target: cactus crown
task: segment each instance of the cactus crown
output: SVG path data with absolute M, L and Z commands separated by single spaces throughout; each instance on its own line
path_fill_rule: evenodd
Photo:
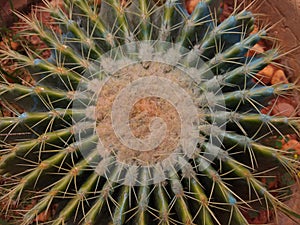
M 2 118 L 0 122 L 1 153 L 0 172 L 9 180 L 0 187 L 4 193 L 0 200 L 7 202 L 7 212 L 14 202 L 23 205 L 34 199 L 37 203 L 15 216 L 14 221 L 24 224 L 32 224 L 40 213 L 50 211 L 52 206 L 58 204 L 58 208 L 46 224 L 205 224 L 248 224 L 244 213 L 252 207 L 279 210 L 292 217 L 300 217 L 281 202 L 280 194 L 275 195 L 260 179 L 276 167 L 276 171 L 285 170 L 293 177 L 297 172 L 299 162 L 293 158 L 293 153 L 284 152 L 259 142 L 262 136 L 281 135 L 298 132 L 297 122 L 292 118 L 279 117 L 262 114 L 260 110 L 270 99 L 289 94 L 295 88 L 295 84 L 282 84 L 266 86 L 254 75 L 270 63 L 276 63 L 279 54 L 276 48 L 250 56 L 246 54 L 259 40 L 266 37 L 267 30 L 263 28 L 254 34 L 254 15 L 245 9 L 236 10 L 222 22 L 218 19 L 219 0 L 206 0 L 198 3 L 190 15 L 181 0 L 167 0 L 163 3 L 157 1 L 143 0 L 122 1 L 112 0 L 99 1 L 65 0 L 60 8 L 45 0 L 43 10 L 51 13 L 59 27 L 59 31 L 51 30 L 35 17 L 31 18 L 18 14 L 26 24 L 24 35 L 37 34 L 48 46 L 52 56 L 45 59 L 26 46 L 25 54 L 9 49 L 0 52 L 3 58 L 17 60 L 19 67 L 29 70 L 34 81 L 30 83 L 9 83 L 2 74 L 0 88 L 0 99 L 15 116 Z M 21 107 L 25 112 L 16 111 L 14 107 Z

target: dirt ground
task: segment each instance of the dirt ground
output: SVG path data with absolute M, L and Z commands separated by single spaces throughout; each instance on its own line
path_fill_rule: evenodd
M 286 203 L 292 209 L 299 213 L 300 213 L 300 184 L 296 185 L 295 185 L 292 187 L 293 195 Z M 278 223 L 274 223 L 274 225 L 299 225 L 300 223 L 300 219 L 296 220 L 298 221 L 293 221 L 289 218 L 281 213 L 279 215 L 279 219 Z

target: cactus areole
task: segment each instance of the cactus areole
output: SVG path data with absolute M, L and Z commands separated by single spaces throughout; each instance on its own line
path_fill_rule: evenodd
M 1 149 L 0 174 L 8 180 L 1 187 L 1 201 L 6 203 L 3 212 L 8 214 L 18 208 L 10 220 L 15 224 L 43 223 L 48 224 L 136 224 L 140 225 L 153 224 L 230 224 L 234 225 L 249 224 L 246 218 L 249 211 L 264 209 L 275 212 L 281 211 L 293 218 L 300 217 L 282 202 L 283 189 L 274 191 L 262 182 L 262 177 L 270 171 L 284 171 L 293 178 L 299 167 L 299 163 L 292 152 L 284 152 L 261 143 L 260 138 L 269 135 L 284 135 L 298 132 L 297 122 L 292 118 L 272 116 L 259 112 L 272 99 L 288 95 L 296 88 L 294 84 L 281 84 L 266 86 L 254 76 L 270 63 L 275 63 L 280 56 L 277 48 L 249 56 L 247 52 L 260 40 L 266 38 L 267 29 L 262 27 L 258 32 L 253 32 L 255 16 L 245 8 L 237 7 L 230 16 L 223 21 L 219 20 L 220 2 L 216 0 L 199 1 L 191 15 L 187 12 L 183 0 L 167 0 L 163 2 L 144 0 L 121 1 L 115 0 L 94 1 L 82 0 L 64 0 L 60 8 L 45 0 L 44 10 L 51 13 L 60 28 L 60 32 L 55 32 L 46 27 L 36 16 L 29 17 L 19 14 L 27 26 L 23 35 L 36 34 L 47 44 L 52 56 L 43 58 L 29 48 L 23 54 L 10 49 L 1 52 L 1 57 L 18 62 L 19 67 L 30 71 L 34 83 L 10 83 L 1 74 L 0 97 L 3 105 L 15 115 L 11 117 L 2 117 L 0 123 L 0 145 Z M 46 221 L 38 220 L 42 213 L 49 215 Z

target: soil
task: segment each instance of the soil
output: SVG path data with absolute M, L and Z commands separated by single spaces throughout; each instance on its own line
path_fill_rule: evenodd
M 280 0 L 267 0 L 261 1 L 253 7 L 255 12 L 259 12 L 267 16 L 263 17 L 272 24 L 277 24 L 271 30 L 269 35 L 278 39 L 280 47 L 282 48 L 282 52 L 291 52 L 282 58 L 282 64 L 286 65 L 285 69 L 287 73 L 288 78 L 292 81 L 299 83 L 300 78 L 298 72 L 300 69 L 300 31 L 299 27 L 300 19 L 300 0 L 288 0 L 284 1 Z M 300 213 L 300 184 L 295 184 L 292 188 L 293 194 L 289 200 L 285 203 L 297 212 Z M 286 216 L 279 212 L 278 222 L 273 224 L 284 225 L 296 225 L 300 224 L 300 220 L 293 221 Z M 299 106 L 299 93 L 295 93 L 294 99 L 295 99 L 297 103 L 296 106 Z
M 300 213 L 300 186 L 299 184 L 295 184 L 291 189 L 293 193 L 293 194 L 289 200 L 285 202 L 289 207 L 299 213 Z M 279 212 L 278 221 L 277 223 L 274 223 L 274 225 L 299 225 L 300 223 L 300 219 L 299 219 L 295 221 L 292 220 L 285 215 Z
M 263 18 L 267 23 L 276 25 L 270 31 L 270 36 L 278 39 L 280 47 L 282 48 L 282 52 L 291 52 L 284 57 L 283 58 L 283 64 L 287 66 L 287 69 L 290 79 L 299 81 L 299 76 L 298 71 L 300 71 L 300 31 L 299 27 L 300 19 L 300 0 L 263 0 L 265 1 L 260 1 L 253 7 L 253 11 L 264 14 Z
M 0 14 L 1 12 L 0 21 L 0 27 L 5 27 L 12 23 L 16 18 L 13 15 L 12 10 L 16 10 L 21 11 L 24 9 L 28 8 L 28 6 L 35 2 L 38 2 L 35 0 L 19 0 L 3 1 L 4 0 L 0 1 Z

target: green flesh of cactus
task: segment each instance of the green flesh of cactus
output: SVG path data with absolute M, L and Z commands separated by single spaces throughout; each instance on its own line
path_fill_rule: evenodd
M 30 50 L 24 55 L 13 50 L 8 50 L 1 53 L 2 57 L 18 61 L 19 65 L 29 70 L 35 81 L 33 85 L 14 84 L 8 83 L 3 76 L 0 86 L 0 98 L 16 116 L 0 118 L 0 144 L 1 150 L 0 173 L 9 180 L 1 187 L 3 195 L 0 201 L 6 201 L 9 209 L 13 203 L 25 204 L 36 198 L 37 202 L 32 208 L 20 210 L 20 216 L 15 216 L 15 223 L 24 224 L 31 224 L 40 213 L 51 210 L 52 205 L 58 204 L 58 208 L 46 224 L 182 224 L 231 224 L 235 225 L 248 224 L 244 213 L 250 207 L 258 210 L 262 207 L 280 211 L 294 218 L 300 216 L 291 210 L 260 179 L 265 171 L 284 169 L 293 178 L 299 166 L 299 162 L 294 159 L 292 154 L 261 144 L 258 140 L 267 135 L 283 135 L 298 132 L 298 122 L 292 118 L 279 117 L 261 114 L 260 109 L 267 104 L 270 99 L 289 94 L 296 88 L 294 84 L 282 84 L 266 86 L 255 80 L 255 74 L 279 57 L 276 48 L 253 56 L 246 56 L 247 52 L 262 38 L 266 37 L 266 30 L 261 30 L 253 35 L 254 15 L 246 10 L 236 11 L 222 22 L 218 21 L 219 4 L 218 0 L 207 0 L 199 3 L 192 14 L 188 14 L 180 0 L 168 0 L 161 5 L 145 0 L 135 0 L 125 8 L 117 0 L 107 0 L 102 2 L 100 7 L 92 1 L 83 0 L 64 0 L 64 9 L 57 8 L 47 2 L 45 8 L 56 20 L 62 31 L 61 35 L 49 30 L 39 20 L 21 16 L 26 23 L 49 47 L 52 53 L 50 58 L 44 59 Z M 108 179 L 96 172 L 93 163 L 101 160 L 97 150 L 98 136 L 92 132 L 80 139 L 75 138 L 78 130 L 74 128 L 74 119 L 86 118 L 86 111 L 73 103 L 78 85 L 87 85 L 90 81 L 84 76 L 91 63 L 115 47 L 151 40 L 174 43 L 190 51 L 195 50 L 199 59 L 203 60 L 214 76 L 204 73 L 204 78 L 197 86 L 199 93 L 223 93 L 214 95 L 214 104 L 224 106 L 215 114 L 204 113 L 203 118 L 207 129 L 198 127 L 204 141 L 198 147 L 200 151 L 189 158 L 186 166 L 160 182 L 147 185 L 125 185 L 118 182 L 118 171 L 111 171 Z M 138 176 L 140 180 L 147 180 L 148 175 L 146 170 L 141 170 Z M 212 161 L 205 155 L 213 150 L 219 152 Z M 26 112 L 18 113 L 13 106 L 21 107 Z M 219 145 L 209 142 L 210 138 L 220 141 Z M 214 86 L 212 81 L 215 77 L 220 85 Z M 203 104 L 202 109 L 209 108 L 210 104 Z M 219 128 L 226 125 L 226 129 Z

